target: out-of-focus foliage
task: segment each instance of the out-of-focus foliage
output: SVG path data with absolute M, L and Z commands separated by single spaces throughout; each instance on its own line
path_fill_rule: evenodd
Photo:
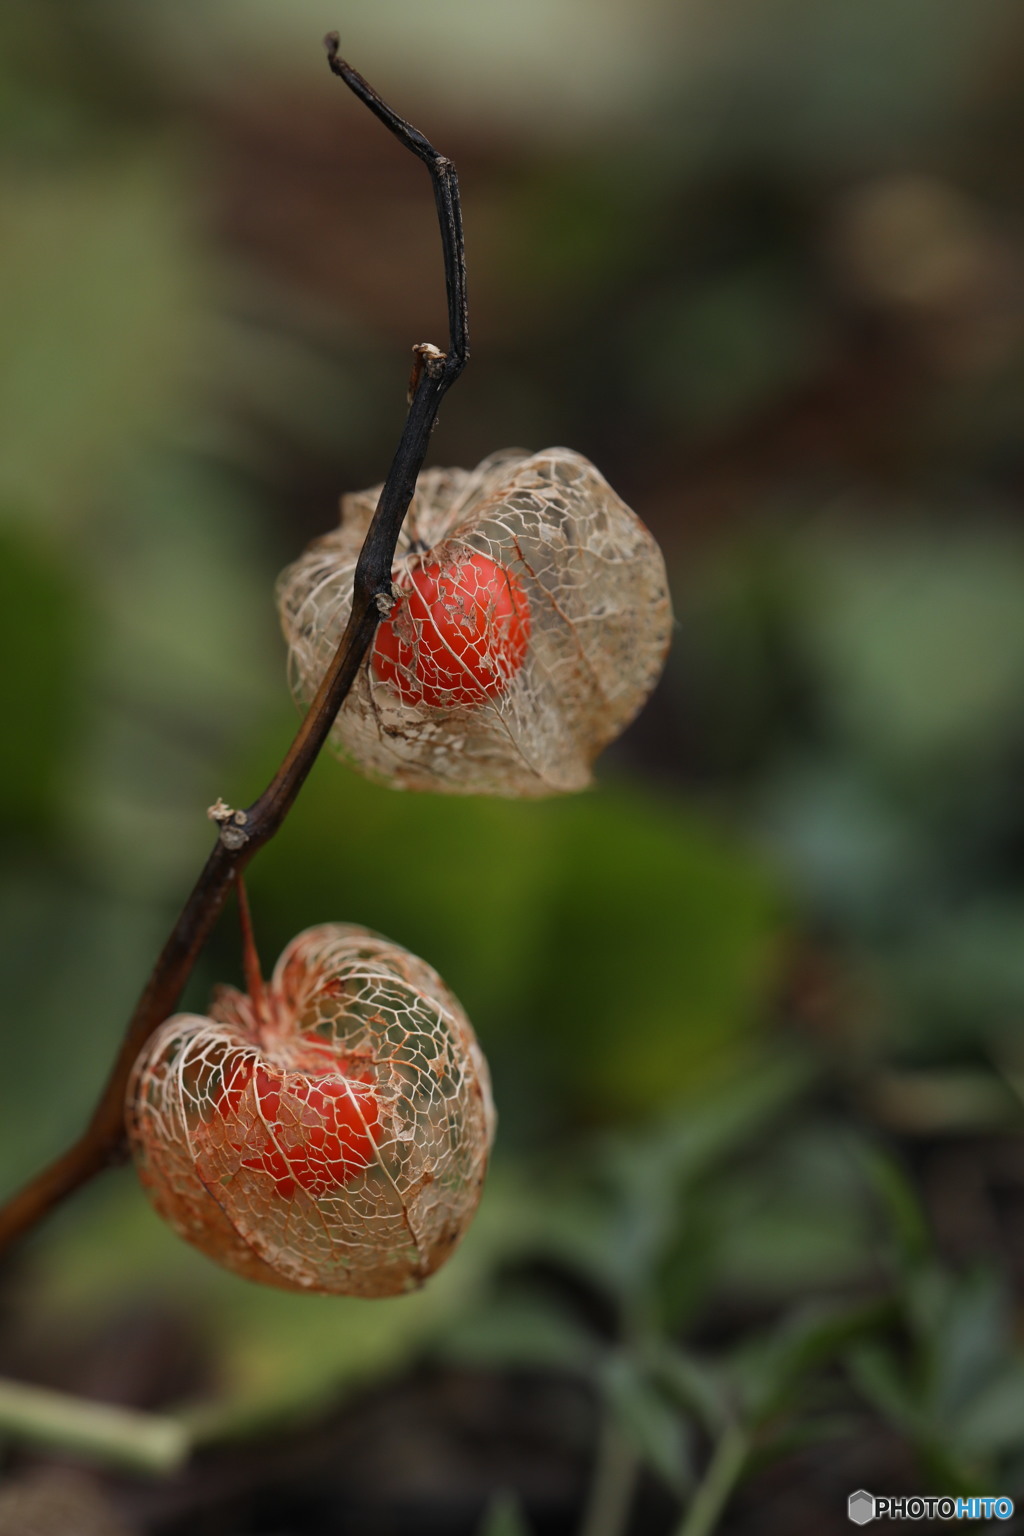
M 5 645 L 0 770 L 0 1190 L 11 1189 L 74 1134 L 96 1095 L 139 987 L 211 840 L 203 809 L 220 795 L 239 805 L 262 788 L 294 729 L 271 607 L 274 572 L 335 520 L 337 495 L 380 480 L 398 433 L 410 344 L 444 338 L 443 294 L 427 179 L 326 73 L 318 37 L 339 25 L 347 54 L 459 164 L 468 229 L 474 360 L 438 424 L 432 462 L 472 464 L 497 447 L 565 442 L 590 456 L 660 537 L 672 572 L 678 630 L 665 683 L 585 797 L 530 804 L 391 795 L 324 761 L 250 879 L 265 962 L 305 924 L 363 921 L 429 959 L 463 999 L 491 1058 L 501 1121 L 496 1166 L 475 1228 L 451 1264 L 419 1295 L 374 1305 L 272 1294 L 222 1276 L 158 1225 L 127 1174 L 111 1174 L 54 1221 L 12 1270 L 0 1370 L 104 1395 L 72 1366 L 81 1341 L 156 1301 L 188 1319 L 204 1366 L 155 1396 L 215 1442 L 431 1366 L 581 1381 L 604 1427 L 562 1427 L 592 1488 L 588 1535 L 600 1500 L 654 1529 L 711 1529 L 727 1499 L 736 1530 L 823 1529 L 851 1487 L 1021 1493 L 1024 1017 L 1024 533 L 1021 526 L 1024 315 L 1019 208 L 1024 27 L 1016 0 L 640 4 L 571 0 L 503 7 L 390 0 L 336 14 L 316 3 L 9 0 L 0 13 L 0 631 Z M 537 1498 L 507 1475 L 459 1517 L 495 1536 L 532 1528 Z M 229 910 L 188 993 L 190 1006 L 241 969 Z M 107 1359 L 131 1353 L 115 1330 Z
M 0 763 L 0 813 L 11 841 L 47 840 L 60 823 L 60 811 L 69 789 L 63 764 L 66 735 L 74 726 L 82 649 L 89 644 L 81 593 L 71 573 L 59 567 L 25 530 L 7 524 L 0 534 L 0 619 L 3 655 L 14 661 L 29 635 L 33 647 L 28 666 L 5 665 L 0 690 L 0 717 L 5 721 L 4 750 Z
M 418 954 L 430 955 L 476 1019 L 486 1020 L 486 1042 L 517 1086 L 512 1111 L 567 1128 L 580 1110 L 622 1116 L 695 1093 L 743 1058 L 778 957 L 779 900 L 763 865 L 735 842 L 668 801 L 609 784 L 596 795 L 552 800 L 538 804 L 395 795 L 325 761 L 315 773 L 283 837 L 252 872 L 253 897 L 277 944 L 330 908 L 358 906 L 361 921 L 392 934 Z

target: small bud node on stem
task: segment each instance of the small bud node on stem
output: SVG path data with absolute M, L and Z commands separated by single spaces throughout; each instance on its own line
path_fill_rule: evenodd
M 431 343 L 417 343 L 412 348 L 414 359 L 407 391 L 407 403 L 411 404 L 422 375 L 425 371 L 428 377 L 434 379 L 440 377 L 446 361 L 446 354 Z

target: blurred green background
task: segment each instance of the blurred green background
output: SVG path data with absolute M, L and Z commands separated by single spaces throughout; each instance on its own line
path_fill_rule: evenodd
M 471 465 L 499 447 L 567 444 L 591 456 L 664 545 L 679 623 L 665 679 L 585 796 L 536 804 L 394 795 L 322 760 L 282 833 L 250 871 L 256 927 L 266 963 L 308 923 L 366 922 L 430 960 L 465 1003 L 492 1064 L 502 1128 L 479 1223 L 448 1269 L 419 1296 L 375 1305 L 266 1294 L 217 1272 L 159 1226 L 126 1169 L 110 1174 L 65 1210 L 7 1266 L 0 1328 L 0 1369 L 12 1377 L 147 1409 L 192 1412 L 215 1463 L 227 1435 L 263 1434 L 227 1493 L 187 1469 L 168 1487 L 89 1481 L 117 1531 L 586 1531 L 844 1530 L 847 1491 L 1024 1493 L 1024 1364 L 1015 1353 L 1024 1276 L 1024 438 L 1023 15 L 1015 0 L 588 0 L 347 4 L 258 0 L 8 0 L 0 14 L 0 630 L 2 634 L 0 1194 L 66 1145 L 93 1103 L 138 990 L 211 841 L 205 806 L 255 798 L 295 729 L 271 594 L 276 571 L 335 520 L 338 495 L 382 479 L 401 424 L 411 343 L 446 340 L 440 255 L 426 175 L 326 72 L 319 37 L 336 26 L 345 55 L 459 166 L 466 219 L 473 362 L 445 405 L 428 462 Z M 378 1425 L 323 1494 L 312 1515 L 274 1459 L 300 1413 Z M 230 911 L 188 989 L 189 1007 L 241 972 Z M 8 1484 L 18 1490 L 54 1471 L 14 1428 L 0 1433 Z M 527 1380 L 539 1396 L 515 1407 L 472 1396 Z M 372 1479 L 391 1435 L 386 1498 Z M 469 1456 L 467 1422 L 494 1430 Z

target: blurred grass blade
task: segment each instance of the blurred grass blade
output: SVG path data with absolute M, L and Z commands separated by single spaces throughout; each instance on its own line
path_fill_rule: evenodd
M 530 1536 L 530 1530 L 522 1513 L 520 1502 L 515 1494 L 503 1491 L 493 1498 L 477 1531 L 476 1536 Z
M 1001 1452 L 1016 1452 L 1024 1441 L 1024 1366 L 1018 1359 L 1006 1364 L 1005 1369 L 981 1388 L 956 1417 L 952 1429 L 957 1444 L 965 1455 L 991 1455 Z
M 147 1414 L 7 1380 L 0 1380 L 0 1430 L 17 1440 L 62 1451 L 74 1452 L 107 1464 L 154 1474 L 170 1473 L 183 1463 L 190 1450 L 190 1437 L 186 1427 L 172 1418 Z
M 857 1341 L 870 1338 L 895 1318 L 897 1310 L 893 1301 L 883 1299 L 841 1308 L 808 1307 L 789 1316 L 771 1336 L 757 1339 L 752 1348 L 742 1351 L 737 1360 L 738 1377 L 747 1417 L 757 1425 L 782 1411 L 807 1380 L 841 1354 L 845 1354 Z
M 591 1484 L 578 1536 L 621 1536 L 627 1530 L 636 1487 L 638 1460 L 630 1438 L 622 1432 L 616 1412 L 610 1406 L 604 1413 L 599 1435 Z
M 692 1482 L 686 1419 L 661 1393 L 635 1361 L 627 1355 L 616 1355 L 608 1361 L 602 1375 L 602 1384 L 608 1408 L 624 1434 L 644 1461 L 675 1491 L 681 1493 Z
M 666 1390 L 697 1417 L 705 1429 L 714 1436 L 718 1436 L 726 1427 L 730 1418 L 730 1407 L 727 1389 L 717 1372 L 682 1349 L 667 1344 L 660 1348 L 654 1366 L 659 1378 Z
M 709 1536 L 715 1529 L 733 1491 L 743 1474 L 750 1452 L 750 1445 L 745 1431 L 739 1425 L 732 1425 L 717 1443 L 703 1478 L 675 1536 Z
M 904 1172 L 893 1159 L 875 1148 L 865 1148 L 862 1155 L 868 1178 L 880 1202 L 900 1261 L 906 1267 L 912 1267 L 922 1262 L 931 1252 L 931 1241 L 925 1218 L 913 1189 Z
M 855 1347 L 847 1357 L 847 1364 L 855 1384 L 864 1396 L 888 1423 L 913 1441 L 917 1440 L 923 1432 L 922 1415 L 909 1390 L 905 1372 L 894 1360 L 888 1351 L 879 1344 L 865 1342 Z
M 723 1161 L 737 1149 L 749 1143 L 804 1092 L 813 1080 L 815 1070 L 810 1060 L 795 1051 L 772 1060 L 764 1059 L 712 1095 L 705 1095 L 702 1107 L 693 1110 L 677 1109 L 666 1123 L 664 1148 L 666 1159 L 675 1178 L 692 1179 Z

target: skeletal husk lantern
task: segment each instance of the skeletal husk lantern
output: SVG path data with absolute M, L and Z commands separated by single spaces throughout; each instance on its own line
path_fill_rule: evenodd
M 207 1016 L 179 1015 L 164 1022 L 137 1060 L 127 1096 L 127 1127 L 140 1178 L 155 1208 L 180 1235 L 224 1266 L 248 1278 L 287 1289 L 378 1298 L 414 1289 L 443 1263 L 464 1233 L 478 1202 L 495 1126 L 487 1066 L 463 1009 L 435 972 L 416 956 L 363 928 L 328 923 L 303 932 L 288 945 L 259 997 L 222 987 Z
M 393 569 L 393 606 L 379 625 L 371 653 L 337 719 L 331 739 L 334 749 L 370 777 L 401 789 L 529 797 L 581 789 L 590 782 L 592 761 L 633 719 L 661 674 L 672 620 L 664 560 L 651 534 L 585 456 L 556 447 L 533 454 L 509 449 L 484 460 L 475 470 L 433 469 L 421 473 L 399 542 Z M 279 578 L 278 595 L 294 694 L 300 703 L 309 703 L 339 641 L 350 611 L 355 563 L 378 499 L 380 487 L 343 498 L 341 527 L 319 539 Z

